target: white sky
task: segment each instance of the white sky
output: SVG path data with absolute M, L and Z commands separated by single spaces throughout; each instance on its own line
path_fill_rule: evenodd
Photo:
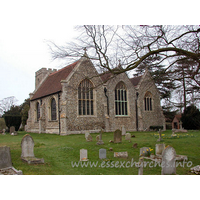
M 113 1 L 109 2 L 104 0 L 97 5 L 94 5 L 94 1 L 89 0 L 83 1 L 75 1 L 71 2 L 60 0 L 54 1 L 38 0 L 33 1 L 23 0 L 2 0 L 0 3 L 0 73 L 0 83 L 1 87 L 0 92 L 0 100 L 10 96 L 15 96 L 18 101 L 17 104 L 23 103 L 26 98 L 29 98 L 29 93 L 34 91 L 35 83 L 35 72 L 41 68 L 58 68 L 60 67 L 57 62 L 51 60 L 51 54 L 46 42 L 49 40 L 61 45 L 72 40 L 75 35 L 73 27 L 77 24 L 114 24 L 138 24 L 138 21 L 141 14 L 146 17 L 145 13 L 149 10 L 150 4 L 148 0 L 145 8 L 141 1 L 140 9 L 135 8 L 139 6 L 135 3 L 133 7 L 127 6 L 129 1 L 123 1 L 123 5 Z M 163 12 L 163 10 L 156 12 L 152 12 L 151 15 L 155 18 Z M 152 24 L 148 15 L 148 20 L 142 19 L 141 25 L 146 23 Z M 161 20 L 157 22 L 162 24 Z

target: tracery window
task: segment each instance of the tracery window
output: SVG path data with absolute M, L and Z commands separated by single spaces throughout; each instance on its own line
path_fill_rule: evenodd
M 57 115 L 56 102 L 54 98 L 52 98 L 51 103 L 51 120 L 57 120 Z
M 144 100 L 144 107 L 145 111 L 152 111 L 152 94 L 149 92 L 148 91 L 145 95 Z
M 86 79 L 85 79 L 79 84 L 78 91 L 78 111 L 79 115 L 94 115 L 94 104 L 93 89 L 93 85 L 90 80 Z
M 128 115 L 128 106 L 127 95 L 127 91 L 124 83 L 123 82 L 119 82 L 116 87 L 115 90 L 115 115 L 118 116 L 124 116 Z

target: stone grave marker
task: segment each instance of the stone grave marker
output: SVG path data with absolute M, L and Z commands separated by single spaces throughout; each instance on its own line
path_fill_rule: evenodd
M 126 134 L 126 130 L 123 124 L 121 130 L 122 128 L 122 135 L 125 135 Z
M 114 143 L 121 143 L 122 141 L 122 133 L 118 128 L 114 133 Z
M 161 144 L 156 144 L 155 147 L 156 151 L 156 155 L 162 155 L 163 152 L 165 148 L 165 144 L 163 143 Z
M 176 174 L 176 152 L 174 148 L 170 146 L 168 146 L 168 147 L 164 149 L 162 156 L 162 161 L 161 165 L 162 169 L 161 174 L 163 175 L 167 175 Z
M 100 149 L 99 150 L 99 158 L 102 159 L 106 159 L 106 149 L 102 149 L 104 148 Z
M 87 149 L 80 149 L 80 161 L 88 161 Z
M 86 138 L 87 143 L 88 142 L 92 141 L 92 137 L 89 133 Z
M 21 145 L 22 151 L 21 155 L 21 159 L 29 164 L 37 164 L 44 163 L 44 159 L 35 158 L 34 153 L 34 141 L 32 137 L 28 134 L 27 134 L 22 138 Z
M 89 131 L 88 133 L 87 131 L 85 134 L 85 140 L 88 136 L 89 135 L 90 135 Z
M 161 129 L 159 129 L 159 139 L 156 141 L 158 142 L 162 141 L 161 133 L 162 133 Z
M 16 127 L 12 126 L 10 128 L 10 134 L 15 132 L 15 128 Z
M 103 145 L 104 143 L 102 139 L 102 131 L 103 133 L 102 129 L 99 136 L 99 139 L 97 143 L 95 144 L 99 145 Z
M 100 137 L 100 135 L 97 135 L 96 138 L 97 143 L 98 142 Z
M 125 136 L 125 140 L 129 140 L 130 142 L 131 138 L 131 134 L 130 133 L 126 133 Z
M 114 157 L 123 158 L 127 158 L 128 156 L 128 152 L 114 152 Z
M 140 156 L 144 156 L 143 157 L 147 155 L 147 150 L 150 151 L 150 147 L 143 147 L 141 148 L 140 149 Z
M 2 131 L 2 135 L 3 135 L 7 134 L 4 132 L 7 130 L 3 129 Z
M 20 170 L 16 170 L 12 165 L 11 157 L 10 152 L 10 148 L 6 146 L 2 146 L 4 147 L 0 147 L 0 174 L 16 175 L 22 175 L 22 171 Z

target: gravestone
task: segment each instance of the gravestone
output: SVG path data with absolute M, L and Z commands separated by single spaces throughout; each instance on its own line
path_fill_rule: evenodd
M 92 141 L 92 137 L 89 133 L 86 138 L 87 143 L 88 142 Z
M 131 134 L 130 133 L 126 133 L 125 136 L 125 140 L 129 140 L 130 142 L 131 138 Z
M 165 144 L 163 143 L 161 144 L 156 144 L 155 147 L 156 151 L 156 155 L 162 155 L 163 152 L 165 148 Z
M 10 134 L 15 132 L 15 128 L 16 127 L 12 126 L 10 128 Z
M 158 142 L 162 141 L 161 133 L 162 133 L 161 129 L 159 129 L 159 139 L 156 141 Z
M 106 159 L 106 149 L 99 149 L 99 158 L 102 159 Z
M 99 136 L 99 141 L 95 144 L 99 145 L 103 145 L 104 143 L 102 139 L 102 131 L 103 133 L 102 129 L 101 132 Z
M 97 135 L 96 138 L 97 143 L 98 142 L 100 137 L 100 135 Z
M 138 175 L 143 175 L 143 165 L 144 159 L 142 156 L 140 159 L 139 157 L 139 161 L 138 166 L 139 164 L 138 169 Z
M 28 134 L 27 134 L 22 138 L 21 145 L 22 151 L 21 155 L 21 159 L 29 164 L 40 164 L 44 163 L 44 159 L 43 158 L 39 159 L 40 158 L 35 158 L 34 153 L 34 141 L 32 137 Z
M 144 147 L 140 148 L 140 156 L 146 156 L 147 154 L 147 152 L 150 151 L 150 147 Z M 148 150 L 148 151 L 147 151 L 147 150 Z
M 127 158 L 128 156 L 128 152 L 114 152 L 114 157 L 123 158 Z
M 85 134 L 85 140 L 88 136 L 89 135 L 90 135 L 89 131 L 88 133 L 87 131 Z
M 164 149 L 162 156 L 162 161 L 161 165 L 162 169 L 161 174 L 163 175 L 167 175 L 176 174 L 176 152 L 174 148 L 170 146 L 168 146 L 168 147 Z
M 122 141 L 122 133 L 118 128 L 114 133 L 114 143 L 121 143 Z
M 2 146 L 4 147 L 0 147 L 0 174 L 16 175 L 22 175 L 22 171 L 20 170 L 16 170 L 12 165 L 11 157 L 10 152 L 10 148 L 6 146 Z
M 122 129 L 122 135 L 125 135 L 126 134 L 126 130 L 123 124 Z
M 4 132 L 7 130 L 3 129 L 2 131 L 2 135 L 3 135 L 7 134 Z
M 80 161 L 88 161 L 87 149 L 80 149 Z

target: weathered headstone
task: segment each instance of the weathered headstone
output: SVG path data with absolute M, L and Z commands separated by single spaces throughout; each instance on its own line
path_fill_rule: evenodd
M 96 138 L 97 143 L 98 142 L 100 137 L 100 135 L 97 135 Z
M 163 143 L 161 144 L 156 144 L 155 147 L 156 151 L 156 155 L 162 155 L 163 152 L 165 148 L 165 144 Z
M 12 165 L 11 157 L 10 152 L 10 148 L 6 146 L 2 146 L 4 147 L 0 147 L 0 174 L 14 174 L 18 175 L 16 174 L 22 175 L 22 171 L 20 170 L 16 170 Z
M 158 142 L 162 141 L 161 133 L 162 133 L 161 129 L 159 129 L 159 139 L 156 141 Z
M 118 128 L 114 133 L 114 143 L 121 143 L 122 141 L 122 133 Z
M 102 159 L 106 159 L 106 149 L 99 149 L 99 158 Z
M 139 157 L 139 161 L 138 166 L 139 164 L 138 169 L 138 175 L 143 175 L 143 164 L 144 158 L 142 156 L 140 159 Z
M 140 149 L 140 156 L 147 156 L 148 152 L 150 151 L 150 147 L 143 147 L 141 148 Z
M 88 160 L 87 149 L 80 149 L 80 161 L 87 161 Z
M 10 128 L 10 134 L 15 132 L 15 128 L 16 127 L 12 126 Z
M 2 131 L 2 135 L 3 135 L 7 134 L 4 132 L 7 130 L 3 129 Z
M 162 161 L 161 165 L 162 169 L 161 174 L 163 175 L 167 175 L 176 174 L 176 152 L 174 148 L 170 146 L 169 146 L 165 148 L 162 155 Z
M 92 141 L 92 137 L 89 133 L 86 138 L 87 143 L 88 142 Z
M 88 133 L 87 131 L 85 134 L 85 140 L 88 136 L 89 135 L 90 135 L 89 131 Z
M 102 139 L 102 131 L 103 133 L 102 129 L 99 136 L 99 142 L 98 140 L 97 145 L 103 145 L 104 143 Z
M 127 158 L 128 156 L 128 152 L 114 152 L 114 157 L 123 158 Z
M 21 155 L 21 159 L 29 164 L 37 164 L 44 163 L 44 159 L 43 158 L 39 159 L 40 158 L 35 158 L 34 153 L 34 141 L 32 137 L 28 134 L 27 134 L 22 138 L 21 145 L 22 151 Z
M 130 133 L 126 133 L 125 136 L 125 140 L 129 140 L 130 142 L 131 138 L 131 134 Z
M 122 135 L 125 135 L 126 134 L 126 130 L 123 124 L 121 130 L 122 128 Z

